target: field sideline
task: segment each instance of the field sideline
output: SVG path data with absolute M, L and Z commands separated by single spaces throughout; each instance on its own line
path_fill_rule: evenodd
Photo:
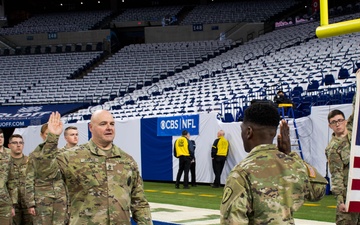
M 195 187 L 191 187 L 190 189 L 182 189 L 182 185 L 179 189 L 175 189 L 174 183 L 168 182 L 154 182 L 144 181 L 144 187 L 146 196 L 149 202 L 160 203 L 201 208 L 218 210 L 222 196 L 223 188 L 212 188 L 207 184 L 200 184 Z M 326 195 L 320 202 L 306 202 L 299 211 L 294 214 L 294 217 L 300 219 L 313 220 L 335 223 L 335 217 L 336 201 L 332 195 Z

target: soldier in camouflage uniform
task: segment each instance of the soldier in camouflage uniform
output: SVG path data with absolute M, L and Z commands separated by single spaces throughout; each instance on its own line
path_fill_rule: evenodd
M 149 204 L 145 197 L 143 187 L 143 183 L 136 163 L 132 157 L 113 144 L 113 140 L 115 137 L 115 122 L 110 112 L 103 110 L 95 112 L 92 116 L 89 128 L 92 134 L 92 138 L 88 143 L 74 147 L 55 156 L 59 136 L 62 131 L 62 124 L 59 113 L 52 113 L 49 120 L 49 134 L 47 140 L 47 145 L 43 147 L 44 155 L 50 157 L 56 157 L 65 179 L 71 204 L 70 209 L 70 225 L 105 225 L 109 224 L 114 225 L 130 225 L 130 211 L 133 218 L 138 224 L 145 225 L 151 225 L 152 221 Z
M 71 148 L 77 145 L 78 143 L 78 131 L 77 127 L 73 126 L 70 126 L 66 128 L 64 132 L 64 137 L 66 141 L 66 145 L 64 147 L 63 151 L 67 149 Z
M 339 110 L 332 110 L 328 115 L 329 126 L 333 131 L 332 138 L 329 143 L 325 150 L 326 156 L 328 160 L 328 163 L 331 174 L 332 188 L 332 193 L 337 200 L 336 221 L 336 225 L 360 225 L 360 213 L 347 213 L 345 205 L 347 189 L 349 168 L 350 155 L 351 143 L 352 132 L 348 131 L 347 127 L 352 127 L 352 121 L 348 124 L 346 120 L 343 112 Z
M 12 218 L 15 214 L 15 207 L 17 203 L 17 190 L 16 185 L 13 180 L 9 179 L 11 171 L 11 157 L 9 153 L 4 150 L 0 152 L 0 225 L 10 225 L 12 222 Z M 2 132 L 0 135 L 4 134 Z
M 66 142 L 66 145 L 62 148 L 58 150 L 60 152 L 58 153 L 63 152 L 71 148 L 76 146 L 78 143 L 78 131 L 77 127 L 73 126 L 68 126 L 70 127 L 65 128 L 64 133 L 64 138 Z M 68 199 L 67 205 L 68 211 L 68 215 L 70 215 L 70 211 L 69 213 L 70 207 L 70 199 L 68 195 L 68 191 L 66 185 L 65 185 L 67 196 L 67 201 Z M 68 216 L 69 218 L 71 217 L 69 216 Z
M 56 160 L 47 157 L 43 154 L 42 149 L 47 147 L 47 142 L 43 142 L 29 155 L 28 163 L 26 172 L 25 191 L 25 198 L 26 204 L 29 209 L 29 213 L 33 215 L 34 225 L 63 225 L 68 222 L 67 203 L 67 195 L 64 181 L 63 181 L 61 172 L 56 163 Z M 47 129 L 47 125 L 43 125 L 41 129 L 41 135 L 44 141 L 46 140 L 48 132 Z M 58 154 L 58 152 L 54 152 L 54 154 Z
M 295 153 L 291 152 L 289 133 L 289 128 L 286 121 L 282 120 L 280 126 L 280 134 L 278 137 L 278 147 L 272 143 L 277 131 L 279 123 L 280 117 L 276 108 L 272 105 L 257 103 L 253 103 L 245 112 L 243 123 L 241 125 L 241 134 L 243 141 L 245 151 L 250 154 L 232 170 L 227 179 L 220 208 L 221 215 L 220 220 L 221 224 L 250 224 L 254 225 L 267 224 L 294 224 L 293 213 L 301 207 L 306 199 L 315 201 L 320 199 L 324 196 L 327 182 L 325 178 L 318 174 L 314 168 L 307 164 Z
M 15 215 L 13 218 L 13 225 L 33 225 L 32 217 L 28 211 L 25 201 L 25 186 L 26 168 L 28 157 L 23 154 L 24 143 L 21 135 L 17 134 L 12 134 L 9 139 L 9 147 L 11 151 L 12 165 L 11 172 L 9 178 L 9 180 L 13 181 L 16 185 L 18 192 L 18 201 L 15 207 Z
M 10 154 L 10 149 L 5 147 L 4 144 L 4 140 L 5 140 L 3 131 L 4 130 L 0 129 L 0 152 L 5 152 L 9 154 Z

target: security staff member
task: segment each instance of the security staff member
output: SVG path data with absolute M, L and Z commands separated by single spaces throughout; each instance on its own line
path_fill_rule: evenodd
M 224 138 L 225 133 L 223 130 L 219 130 L 217 134 L 217 138 L 214 142 L 212 146 L 211 153 L 213 169 L 215 176 L 214 183 L 210 185 L 214 188 L 219 188 L 220 186 L 220 179 L 222 171 L 223 170 L 227 155 L 228 155 L 229 145 L 229 143 L 225 137 Z
M 183 130 L 182 132 L 182 136 L 175 141 L 174 146 L 174 156 L 179 159 L 179 167 L 176 180 L 175 188 L 179 188 L 180 179 L 182 175 L 183 171 L 184 173 L 184 189 L 189 189 L 189 184 L 188 186 L 189 178 L 189 172 L 191 164 L 191 161 L 194 157 L 194 148 L 192 143 L 190 140 L 190 134 L 187 130 Z

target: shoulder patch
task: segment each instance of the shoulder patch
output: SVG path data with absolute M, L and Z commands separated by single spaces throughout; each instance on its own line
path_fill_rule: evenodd
M 233 191 L 230 187 L 226 186 L 228 187 L 225 187 L 222 200 L 222 204 L 224 204 L 228 201 L 231 196 L 233 192 Z
M 316 178 L 316 173 L 314 168 L 306 163 L 306 166 L 308 170 L 308 173 L 309 177 L 314 178 Z

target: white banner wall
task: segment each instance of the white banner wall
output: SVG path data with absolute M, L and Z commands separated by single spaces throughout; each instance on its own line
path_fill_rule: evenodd
M 190 138 L 196 142 L 196 149 L 195 153 L 196 159 L 196 166 L 197 182 L 206 183 L 211 183 L 214 179 L 211 157 L 210 153 L 212 144 L 217 137 L 217 132 L 221 129 L 225 131 L 225 137 L 230 141 L 230 148 L 229 155 L 224 168 L 221 179 L 221 183 L 225 183 L 226 178 L 232 168 L 247 155 L 243 148 L 241 137 L 240 122 L 227 123 L 223 123 L 216 119 L 216 113 L 200 114 L 200 123 L 199 134 Z M 317 168 L 322 175 L 325 176 L 326 170 L 326 164 L 325 149 L 331 137 L 331 131 L 328 126 L 327 117 L 328 113 L 334 109 L 341 109 L 345 114 L 346 118 L 352 113 L 352 104 L 345 105 L 321 106 L 312 108 L 312 113 L 309 117 L 300 118 L 296 120 L 303 153 L 305 160 Z M 141 162 L 141 152 L 146 150 L 141 148 L 141 119 L 130 119 L 128 120 L 116 120 L 116 135 L 114 143 L 122 149 L 134 157 L 138 164 L 141 172 L 141 167 L 143 163 L 152 163 L 150 162 Z M 23 135 L 25 143 L 25 154 L 28 155 L 41 141 L 40 134 L 40 126 L 35 127 L 29 127 L 15 130 L 15 132 Z M 65 124 L 64 128 L 70 125 L 79 127 L 79 145 L 88 141 L 88 126 L 87 121 L 73 124 Z M 172 157 L 173 169 L 172 167 L 173 181 L 175 181 L 178 168 L 178 158 Z M 65 141 L 62 135 L 59 142 L 59 147 L 65 146 Z M 172 137 L 172 145 L 178 137 Z M 174 149 L 168 149 L 171 154 Z

